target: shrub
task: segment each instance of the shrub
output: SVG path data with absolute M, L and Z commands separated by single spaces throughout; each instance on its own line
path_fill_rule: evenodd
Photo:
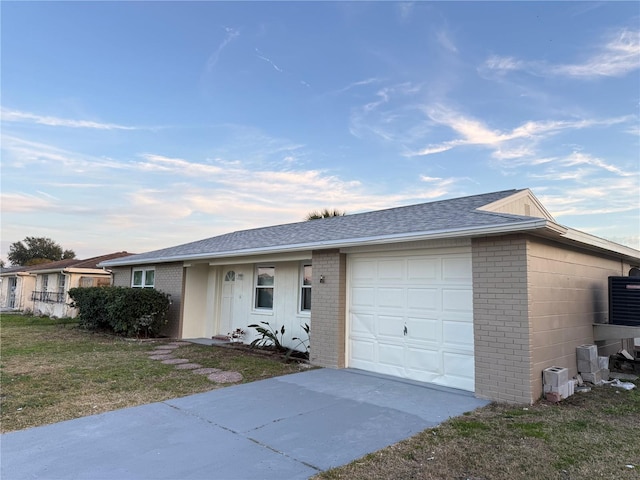
M 73 301 L 72 306 L 78 308 L 80 325 L 85 328 L 92 330 L 109 330 L 116 334 L 129 337 L 152 336 L 158 336 L 163 325 L 167 324 L 167 314 L 170 303 L 168 295 L 153 289 L 141 289 L 125 287 L 90 287 L 88 288 L 74 288 L 69 290 L 69 294 Z

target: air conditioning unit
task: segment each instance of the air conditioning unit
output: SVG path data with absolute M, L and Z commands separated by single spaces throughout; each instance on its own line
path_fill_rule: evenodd
M 609 277 L 609 324 L 623 325 L 640 326 L 640 277 Z

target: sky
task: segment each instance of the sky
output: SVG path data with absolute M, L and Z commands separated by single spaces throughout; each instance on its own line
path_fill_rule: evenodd
M 49 237 L 81 259 L 123 250 L 140 253 L 244 229 L 301 221 L 309 212 L 329 207 L 353 213 L 516 188 L 530 188 L 560 224 L 640 249 L 640 2 L 619 2 L 19 2 L 1 2 L 1 258 L 5 259 L 10 245 L 28 236 Z

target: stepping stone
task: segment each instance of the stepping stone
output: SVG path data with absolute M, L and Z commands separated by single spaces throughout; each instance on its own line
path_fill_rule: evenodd
M 172 354 L 174 350 L 170 349 L 159 348 L 152 351 L 151 354 L 157 355 L 164 354 Z
M 242 381 L 243 377 L 239 372 L 222 371 L 220 372 L 211 374 L 207 378 L 211 381 L 217 383 L 236 383 Z
M 199 369 L 203 366 L 202 365 L 195 363 L 185 363 L 181 364 L 177 364 L 175 368 L 177 369 L 186 370 L 190 370 Z
M 223 371 L 221 369 L 213 368 L 201 368 L 199 369 L 193 370 L 192 373 L 204 375 L 209 375 Z
M 182 359 L 170 358 L 172 359 L 163 360 L 162 363 L 165 364 L 171 365 L 184 364 L 189 362 L 189 360 L 187 359 Z
M 178 345 L 170 344 L 164 344 L 166 345 L 162 345 L 155 348 L 158 349 L 160 349 L 173 350 L 179 347 Z
M 165 360 L 173 358 L 174 357 L 170 354 L 153 354 L 148 356 L 148 358 L 154 360 Z
M 172 348 L 176 348 L 180 346 L 192 345 L 191 344 L 191 342 L 175 341 L 177 342 L 172 342 L 165 345 L 167 346 L 171 346 Z

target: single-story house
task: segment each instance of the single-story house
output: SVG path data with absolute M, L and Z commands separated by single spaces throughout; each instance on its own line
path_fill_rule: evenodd
M 110 271 L 98 266 L 103 261 L 121 258 L 132 255 L 126 252 L 118 252 L 82 260 L 78 259 L 68 259 L 23 267 L 11 267 L 0 271 L 1 286 L 0 291 L 0 308 L 7 310 L 16 310 L 32 312 L 39 315 L 74 318 L 78 310 L 69 306 L 70 300 L 68 296 L 68 289 L 78 287 L 107 286 L 112 284 L 112 277 Z
M 532 403 L 542 395 L 542 370 L 551 366 L 564 366 L 576 373 L 575 346 L 594 342 L 594 324 L 608 321 L 608 276 L 623 276 L 640 264 L 640 251 L 559 225 L 529 189 L 503 191 L 369 212 L 235 232 L 173 247 L 104 262 L 100 265 L 113 270 L 115 285 L 156 288 L 170 294 L 173 302 L 167 334 L 179 338 L 209 338 L 241 328 L 247 331 L 246 343 L 256 337 L 247 325 L 263 321 L 278 329 L 285 327 L 285 343 L 295 344 L 291 338 L 304 336 L 301 325 L 310 324 L 310 360 L 314 365 L 337 368 L 349 367 L 471 391 L 480 398 L 517 403 Z M 619 350 L 622 342 L 620 338 L 597 341 L 602 355 Z M 630 327 L 628 337 L 640 337 L 638 330 Z

